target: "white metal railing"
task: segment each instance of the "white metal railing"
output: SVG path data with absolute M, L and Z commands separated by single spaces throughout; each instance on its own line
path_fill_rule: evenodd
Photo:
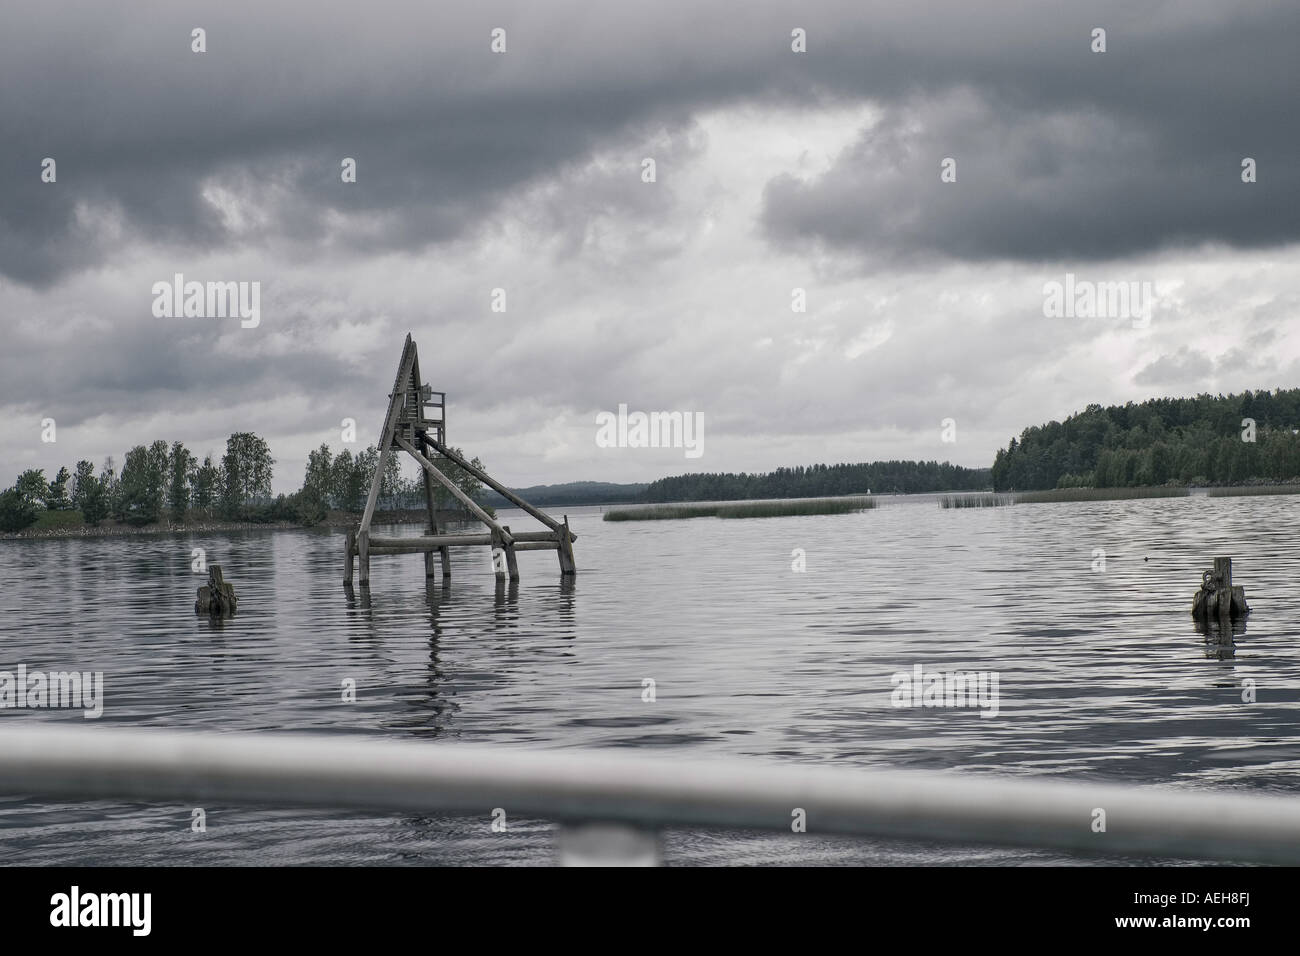
M 789 832 L 802 810 L 807 833 L 984 843 L 1103 854 L 1300 864 L 1300 798 L 893 770 L 865 770 L 726 759 L 704 761 L 591 750 L 537 751 L 396 740 L 262 734 L 201 734 L 130 730 L 95 730 L 13 724 L 0 731 L 0 791 L 43 798 L 213 801 L 478 815 L 487 823 L 498 807 L 511 818 L 540 817 L 571 823 L 623 824 L 615 833 L 668 826 L 753 828 Z

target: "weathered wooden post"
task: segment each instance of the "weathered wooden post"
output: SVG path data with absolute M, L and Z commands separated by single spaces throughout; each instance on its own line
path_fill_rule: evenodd
M 357 543 L 360 584 L 363 588 L 369 586 L 370 557 L 369 538 L 369 531 L 363 528 L 356 533 Z
M 504 560 L 504 538 L 494 529 L 490 534 L 491 559 L 494 575 L 498 584 L 505 582 L 507 576 L 507 572 Z
M 199 587 L 195 607 L 196 614 L 207 614 L 221 617 L 234 615 L 237 603 L 233 585 L 224 581 L 220 565 L 213 564 L 208 567 L 208 585 Z
M 1216 584 L 1216 602 L 1219 621 L 1221 629 L 1226 628 L 1230 634 L 1232 593 L 1231 574 L 1231 559 L 1226 557 L 1216 557 L 1214 565 L 1214 576 Z
M 503 545 L 505 556 L 509 579 L 512 581 L 519 581 L 519 574 L 515 546 L 513 542 Z M 503 526 L 503 530 L 508 534 L 511 532 L 509 526 Z
M 572 537 L 569 527 L 567 515 L 565 515 L 561 526 L 557 531 L 559 541 L 558 556 L 562 576 L 576 575 L 576 564 L 572 544 Z
M 432 479 L 426 470 L 420 469 L 425 493 L 427 515 L 426 536 L 438 536 L 438 531 L 436 501 Z M 437 549 L 441 570 L 441 578 L 451 578 L 450 551 L 444 546 Z M 432 447 L 427 431 L 417 431 L 416 435 L 419 440 L 417 446 L 427 458 Z M 435 551 L 425 551 L 426 579 L 436 577 L 434 555 Z M 421 384 L 419 390 L 419 401 L 423 402 L 425 395 L 433 396 L 429 387 Z M 413 364 L 412 380 L 419 382 L 418 355 Z M 440 434 L 444 423 L 437 423 Z M 442 400 L 445 405 L 445 393 Z
M 1214 563 L 1214 569 L 1203 571 L 1202 584 L 1193 599 L 1192 615 L 1199 622 L 1217 621 L 1224 634 L 1231 634 L 1231 620 L 1251 613 L 1244 594 L 1244 586 L 1233 586 L 1232 580 L 1231 557 L 1216 557 Z
M 354 574 L 354 559 L 356 552 L 356 531 L 351 529 L 347 531 L 345 545 L 345 570 L 344 583 L 349 586 L 353 584 Z
M 436 557 L 439 551 L 435 550 L 424 551 L 425 576 L 427 580 L 440 576 L 438 573 Z M 424 532 L 424 536 L 429 537 L 436 535 L 436 531 L 427 528 Z

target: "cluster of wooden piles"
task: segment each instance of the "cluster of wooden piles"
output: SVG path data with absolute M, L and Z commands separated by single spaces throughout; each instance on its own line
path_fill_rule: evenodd
M 1203 572 L 1202 585 L 1193 597 L 1192 616 L 1200 623 L 1219 623 L 1227 633 L 1233 619 L 1241 619 L 1251 612 L 1246 602 L 1244 586 L 1233 586 L 1232 581 L 1231 557 L 1217 557 L 1214 562 L 1214 568 Z
M 360 566 L 360 586 L 369 587 L 371 555 L 424 553 L 426 577 L 451 577 L 449 547 L 490 546 L 494 573 L 498 581 L 518 579 L 517 551 L 556 550 L 562 576 L 576 574 L 573 546 L 576 536 L 570 531 L 567 516 L 562 522 L 537 509 L 449 448 L 445 440 L 445 392 L 435 392 L 421 381 L 416 343 L 407 335 L 379 441 L 379 459 L 359 526 L 346 537 L 345 584 L 353 584 L 355 558 Z M 388 457 L 401 451 L 411 456 L 423 470 L 428 521 L 423 536 L 412 538 L 371 536 L 371 526 Z M 435 456 L 458 466 L 544 525 L 543 531 L 517 532 L 499 524 L 437 466 Z M 484 534 L 447 534 L 440 531 L 435 506 L 434 482 L 440 484 L 489 530 Z

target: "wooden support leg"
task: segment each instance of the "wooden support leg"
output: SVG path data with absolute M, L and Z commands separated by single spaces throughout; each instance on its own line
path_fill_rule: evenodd
M 436 516 L 436 499 L 433 487 L 433 482 L 428 472 L 422 468 L 421 472 L 424 485 L 427 511 L 427 534 L 435 534 L 439 532 Z M 451 578 L 451 569 L 449 549 L 444 546 L 437 551 L 443 578 Z M 426 579 L 436 577 L 433 552 L 426 552 L 425 561 Z M 423 433 L 420 437 L 419 447 L 427 455 L 431 446 L 427 437 Z
M 559 537 L 559 546 L 557 550 L 562 577 L 576 575 L 576 566 L 568 520 L 566 515 L 560 529 L 557 533 Z
M 350 586 L 353 584 L 354 574 L 354 556 L 356 552 L 356 533 L 350 529 L 346 534 L 345 545 L 345 570 L 344 583 Z
M 357 533 L 357 542 L 360 571 L 360 586 L 369 587 L 370 572 L 369 534 L 365 529 Z
M 424 552 L 425 573 L 426 579 L 432 579 L 440 576 L 446 578 L 451 576 L 448 548 L 442 547 L 437 549 Z M 436 529 L 426 529 L 425 535 L 429 536 L 437 533 Z
M 512 581 L 518 581 L 520 576 L 518 571 L 517 558 L 513 543 L 504 546 L 506 560 L 509 579 Z M 502 527 L 508 534 L 511 529 L 507 526 Z
M 495 579 L 499 584 L 505 582 L 507 578 L 507 568 L 504 560 L 497 557 L 499 551 L 504 553 L 504 541 L 499 534 L 493 531 L 491 548 L 492 562 Z

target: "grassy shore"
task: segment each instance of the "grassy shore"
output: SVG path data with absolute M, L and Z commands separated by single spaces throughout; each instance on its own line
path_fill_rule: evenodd
M 617 509 L 604 512 L 603 521 L 671 520 L 704 517 L 733 518 L 750 518 L 807 515 L 843 514 L 876 508 L 879 504 L 873 496 L 847 496 L 833 498 L 776 500 L 719 504 L 715 503 L 698 503 L 674 505 L 654 505 Z

